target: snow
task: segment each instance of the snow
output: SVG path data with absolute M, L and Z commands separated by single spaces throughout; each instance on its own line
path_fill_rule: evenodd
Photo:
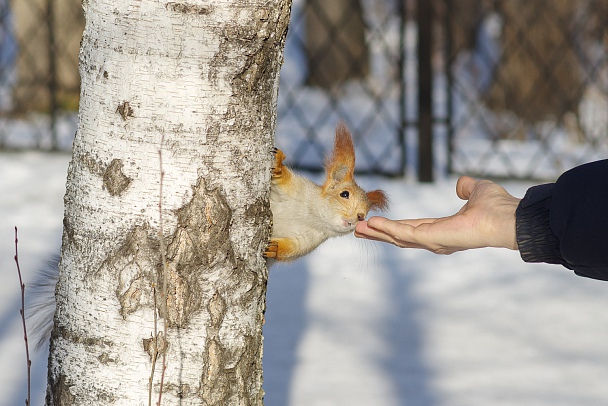
M 61 229 L 63 214 L 63 198 L 69 155 L 37 152 L 0 153 L 0 171 L 3 175 L 0 181 L 0 269 L 4 281 L 0 286 L 0 390 L 3 394 L 0 405 L 23 405 L 26 397 L 26 362 L 21 319 L 19 314 L 20 300 L 19 283 L 15 264 L 14 227 L 18 226 L 19 248 L 19 260 L 26 288 L 36 278 L 35 270 L 54 252 L 58 251 L 61 239 Z M 47 355 L 42 351 L 32 355 L 33 368 L 32 373 L 32 405 L 42 405 L 46 383 L 46 363 Z
M 267 406 L 394 405 L 436 406 L 515 405 L 606 405 L 608 400 L 608 290 L 606 283 L 582 278 L 559 266 L 523 263 L 515 251 L 486 249 L 441 256 L 418 250 L 406 250 L 349 236 L 331 240 L 297 263 L 275 265 L 270 271 L 265 331 L 264 369 Z M 0 386 L 3 406 L 24 404 L 26 389 L 25 358 L 19 312 L 19 287 L 14 260 L 14 226 L 19 226 L 19 255 L 26 286 L 36 277 L 36 270 L 60 245 L 65 177 L 69 155 L 36 152 L 0 153 L 0 219 L 0 268 L 5 281 L 0 287 Z M 392 204 L 389 218 L 450 215 L 462 205 L 453 191 L 455 178 L 442 179 L 435 184 L 418 184 L 408 180 L 390 180 L 368 177 L 360 179 L 364 188 L 381 187 L 390 193 Z M 42 351 L 33 355 L 33 405 L 43 404 L 47 354 Z M 521 197 L 531 183 L 506 181 L 503 185 L 513 194 Z

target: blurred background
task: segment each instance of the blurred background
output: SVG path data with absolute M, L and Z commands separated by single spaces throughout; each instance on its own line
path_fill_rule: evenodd
M 344 120 L 356 137 L 359 171 L 390 176 L 408 175 L 425 182 L 447 173 L 465 173 L 478 176 L 524 179 L 551 179 L 572 166 L 608 155 L 608 63 L 605 50 L 608 45 L 608 2 L 601 0 L 562 0 L 542 1 L 510 0 L 331 0 L 294 0 L 281 80 L 277 142 L 291 160 L 291 164 L 308 170 L 319 171 L 337 120 Z M 0 149 L 69 150 L 76 126 L 79 91 L 78 50 L 84 23 L 80 0 L 0 0 Z
M 534 183 L 553 180 L 564 171 L 581 163 L 608 157 L 608 0 L 294 0 L 280 84 L 276 145 L 285 151 L 289 165 L 319 173 L 337 121 L 344 120 L 355 136 L 358 172 L 358 182 L 366 189 L 384 188 L 391 198 L 390 218 L 446 216 L 463 206 L 453 191 L 458 173 L 499 179 L 508 192 L 520 197 Z M 581 278 L 559 266 L 523 263 L 516 252 L 494 249 L 476 250 L 444 256 L 357 240 L 351 236 L 330 240 L 304 259 L 270 269 L 264 337 L 264 386 L 267 406 L 394 406 L 522 406 L 608 405 L 608 293 L 605 282 Z M 26 286 L 40 277 L 36 270 L 59 249 L 62 231 L 63 199 L 70 148 L 76 128 L 79 92 L 78 49 L 84 23 L 80 0 L 0 0 L 0 270 L 7 280 L 0 287 L 0 405 L 23 405 L 27 384 L 19 308 L 21 301 L 14 261 L 14 226 L 18 226 L 20 263 Z M 33 353 L 33 403 L 43 404 L 47 353 Z

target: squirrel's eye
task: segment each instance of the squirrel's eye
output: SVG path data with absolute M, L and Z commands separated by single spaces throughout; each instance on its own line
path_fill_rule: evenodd
M 349 198 L 349 192 L 347 191 L 343 191 L 340 193 L 340 197 L 347 199 Z

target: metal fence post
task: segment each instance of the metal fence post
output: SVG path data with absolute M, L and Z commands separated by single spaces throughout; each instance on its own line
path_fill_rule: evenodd
M 54 151 L 59 149 L 58 143 L 57 124 L 58 107 L 57 96 L 58 91 L 57 68 L 57 48 L 55 38 L 55 21 L 54 0 L 47 0 L 47 14 L 48 40 L 49 75 L 47 84 L 49 93 L 50 109 L 50 119 L 51 149 Z
M 419 118 L 418 128 L 419 132 L 418 153 L 418 180 L 421 182 L 430 182 L 434 181 L 433 170 L 433 113 L 432 104 L 433 76 L 431 60 L 432 56 L 432 6 L 430 1 L 426 0 L 418 0 L 417 4 L 418 22 L 418 48 L 417 52 L 418 62 L 418 112 Z

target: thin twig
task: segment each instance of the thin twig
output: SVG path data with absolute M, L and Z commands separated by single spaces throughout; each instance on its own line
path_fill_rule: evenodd
M 154 320 L 154 333 L 153 339 L 154 344 L 152 358 L 152 362 L 151 373 L 149 379 L 148 406 L 152 406 L 152 402 L 153 382 L 158 351 L 157 336 L 157 315 L 156 288 L 156 284 L 154 281 L 152 285 L 154 308 L 153 306 Z
M 162 306 L 163 310 L 163 345 L 162 368 L 158 401 L 157 406 L 161 406 L 162 395 L 166 368 L 167 339 L 168 317 L 167 305 L 168 303 L 168 270 L 166 254 L 166 250 L 164 242 L 163 216 L 162 211 L 164 171 L 163 172 L 162 150 L 162 146 L 164 142 L 164 132 L 161 136 L 161 144 L 159 150 L 160 183 L 159 188 L 159 235 L 162 266 L 163 278 L 162 294 L 164 302 Z
M 22 319 L 26 354 L 27 368 L 27 398 L 25 401 L 26 406 L 29 406 L 31 402 L 31 362 L 29 354 L 29 349 L 26 325 L 25 316 L 25 285 L 22 280 L 18 256 L 18 230 L 15 225 L 15 252 L 14 261 L 15 259 L 18 274 L 21 291 L 21 305 L 20 314 Z

